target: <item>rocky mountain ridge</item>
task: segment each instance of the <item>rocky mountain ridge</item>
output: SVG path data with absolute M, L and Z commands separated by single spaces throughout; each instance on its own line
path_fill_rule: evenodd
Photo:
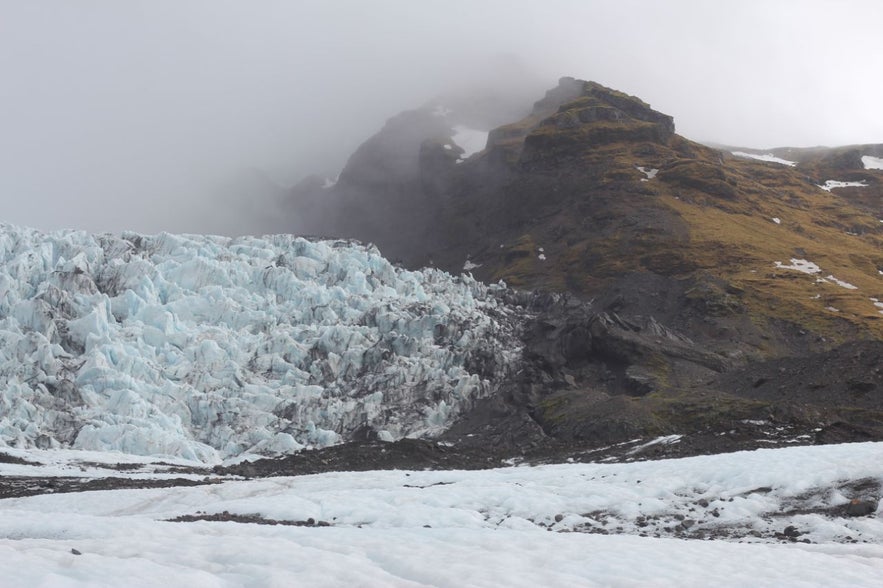
M 566 298 L 539 312 L 533 330 L 527 329 L 527 353 L 538 359 L 506 396 L 485 401 L 487 412 L 468 416 L 451 434 L 481 426 L 503 439 L 518 430 L 529 446 L 542 437 L 599 443 L 644 434 L 746 430 L 746 438 L 758 438 L 754 423 L 765 422 L 774 430 L 797 426 L 810 439 L 833 427 L 857 438 L 878 437 L 883 420 L 876 377 L 863 362 L 848 364 L 870 403 L 858 412 L 848 392 L 778 395 L 767 391 L 802 385 L 794 375 L 753 377 L 770 360 L 797 366 L 804 356 L 833 372 L 847 365 L 841 343 L 854 342 L 860 355 L 875 358 L 883 331 L 883 171 L 876 166 L 881 150 L 874 145 L 835 149 L 757 151 L 705 146 L 675 134 L 674 120 L 638 99 L 593 82 L 564 78 L 521 120 L 489 130 L 485 150 L 464 159 L 454 137 L 454 116 L 425 108 L 396 118 L 352 156 L 337 185 L 317 190 L 294 190 L 293 209 L 313 211 L 300 219 L 309 232 L 346 235 L 376 243 L 385 254 L 408 266 L 434 265 L 453 272 L 468 271 L 478 278 Z M 379 145 L 393 145 L 411 152 L 406 165 L 386 174 L 393 152 Z M 410 126 L 404 142 L 398 140 L 402 123 Z

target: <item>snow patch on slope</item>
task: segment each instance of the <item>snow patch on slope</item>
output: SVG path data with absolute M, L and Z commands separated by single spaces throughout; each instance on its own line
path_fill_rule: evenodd
M 849 181 L 827 180 L 824 185 L 817 186 L 823 190 L 824 190 L 829 192 L 834 189 L 840 188 L 851 187 L 866 187 L 869 185 L 864 181 Z
M 796 166 L 798 162 L 795 162 L 783 159 L 776 156 L 771 153 L 763 154 L 758 154 L 739 151 L 733 151 L 732 154 L 738 157 L 748 158 L 768 162 L 776 163 L 788 166 Z
M 844 281 L 837 278 L 832 275 L 828 275 L 825 279 L 834 283 L 837 285 L 846 289 L 854 290 L 858 288 L 854 285 Z
M 820 267 L 814 263 L 803 259 L 791 258 L 789 266 L 779 261 L 774 262 L 777 269 L 787 269 L 809 274 L 816 274 L 821 271 Z
M 487 143 L 489 132 L 474 129 L 461 125 L 457 125 L 453 127 L 454 133 L 452 138 L 453 142 L 463 150 L 459 160 L 464 160 L 485 149 Z
M 881 158 L 870 156 L 862 156 L 861 160 L 865 169 L 872 170 L 883 170 L 883 158 Z
M 498 305 L 491 289 L 468 277 L 454 277 L 434 269 L 414 273 L 394 267 L 375 248 L 344 241 L 313 241 L 286 235 L 235 238 L 186 235 L 95 235 L 73 231 L 50 233 L 0 225 L 0 446 L 61 446 L 213 461 L 247 452 L 284 452 L 336 443 L 360 430 L 371 429 L 390 439 L 441 433 L 463 408 L 491 391 L 488 379 L 468 367 L 475 353 L 493 356 L 500 369 L 506 369 L 520 353 L 504 308 Z
M 636 169 L 645 175 L 646 177 L 641 179 L 642 182 L 648 181 L 655 178 L 659 170 L 660 169 L 654 168 L 648 169 L 642 166 L 636 166 Z
M 817 264 L 803 259 L 791 258 L 789 266 L 779 261 L 774 262 L 776 268 L 796 271 L 812 275 L 819 274 L 822 270 Z M 816 280 L 817 283 L 833 283 L 845 289 L 854 290 L 858 289 L 857 286 L 829 274 L 827 277 L 818 277 Z

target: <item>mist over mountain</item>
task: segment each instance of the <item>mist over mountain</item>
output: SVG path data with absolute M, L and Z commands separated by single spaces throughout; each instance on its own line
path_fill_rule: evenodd
M 882 145 L 763 151 L 707 147 L 677 134 L 674 118 L 631 95 L 595 82 L 564 77 L 525 109 L 509 94 L 449 94 L 399 113 L 356 149 L 335 179 L 312 175 L 286 191 L 258 172 L 245 178 L 240 188 L 274 192 L 282 212 L 271 221 L 312 237 L 244 238 L 67 232 L 48 235 L 7 225 L 2 230 L 6 294 L 1 306 L 8 349 L 0 373 L 9 385 L 0 431 L 6 444 L 171 454 L 205 461 L 383 439 L 426 438 L 452 444 L 463 464 L 488 457 L 564 455 L 654 435 L 686 437 L 674 450 L 688 454 L 754 447 L 763 443 L 883 438 L 883 407 L 878 396 L 883 304 Z
M 4 3 L 0 35 L 0 72 L 5 80 L 0 98 L 0 195 L 9 222 L 46 229 L 131 230 L 238 234 L 276 232 L 273 191 L 262 195 L 259 206 L 215 205 L 230 198 L 255 202 L 254 190 L 230 194 L 243 173 L 256 168 L 273 184 L 288 189 L 311 172 L 334 178 L 354 150 L 390 117 L 446 94 L 507 96 L 527 107 L 563 74 L 593 80 L 643 98 L 678 120 L 680 133 L 691 139 L 754 147 L 863 144 L 876 142 L 882 133 L 878 113 L 879 82 L 867 70 L 875 53 L 881 17 L 878 5 L 859 0 L 839 3 L 782 1 L 770 6 L 748 3 L 726 8 L 677 0 L 662 2 L 557 2 L 554 7 L 520 2 L 355 2 L 262 2 L 258 7 L 227 1 L 189 0 L 168 5 L 100 0 L 86 4 Z M 501 113 L 496 126 L 519 117 Z

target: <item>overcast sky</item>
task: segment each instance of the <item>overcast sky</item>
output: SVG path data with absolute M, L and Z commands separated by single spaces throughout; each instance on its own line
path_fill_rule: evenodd
M 675 119 L 678 132 L 692 139 L 758 147 L 883 142 L 883 41 L 883 2 L 853 0 L 598 0 L 351 0 L 0 0 L 0 221 L 51 229 L 217 232 L 229 234 L 286 230 L 268 207 L 233 205 L 229 198 L 243 190 L 249 170 L 257 169 L 286 184 L 311 171 L 333 174 L 355 147 L 399 111 L 417 106 L 443 90 L 489 76 L 503 65 L 521 72 L 528 86 L 551 87 L 562 74 L 591 79 L 638 96 Z

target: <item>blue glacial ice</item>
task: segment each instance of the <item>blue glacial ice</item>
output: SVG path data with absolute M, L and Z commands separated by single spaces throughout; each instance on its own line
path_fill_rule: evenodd
M 496 378 L 480 371 L 474 356 L 491 357 L 498 374 L 513 367 L 521 354 L 512 311 L 497 300 L 495 289 L 465 276 L 454 277 L 438 270 L 406 271 L 391 264 L 373 247 L 346 241 L 314 241 L 288 235 L 234 238 L 188 235 L 92 234 L 76 231 L 48 233 L 0 224 L 0 446 L 69 447 L 147 455 L 168 455 L 211 462 L 248 453 L 283 453 L 338 443 L 369 430 L 386 440 L 438 434 L 475 401 L 494 392 Z

